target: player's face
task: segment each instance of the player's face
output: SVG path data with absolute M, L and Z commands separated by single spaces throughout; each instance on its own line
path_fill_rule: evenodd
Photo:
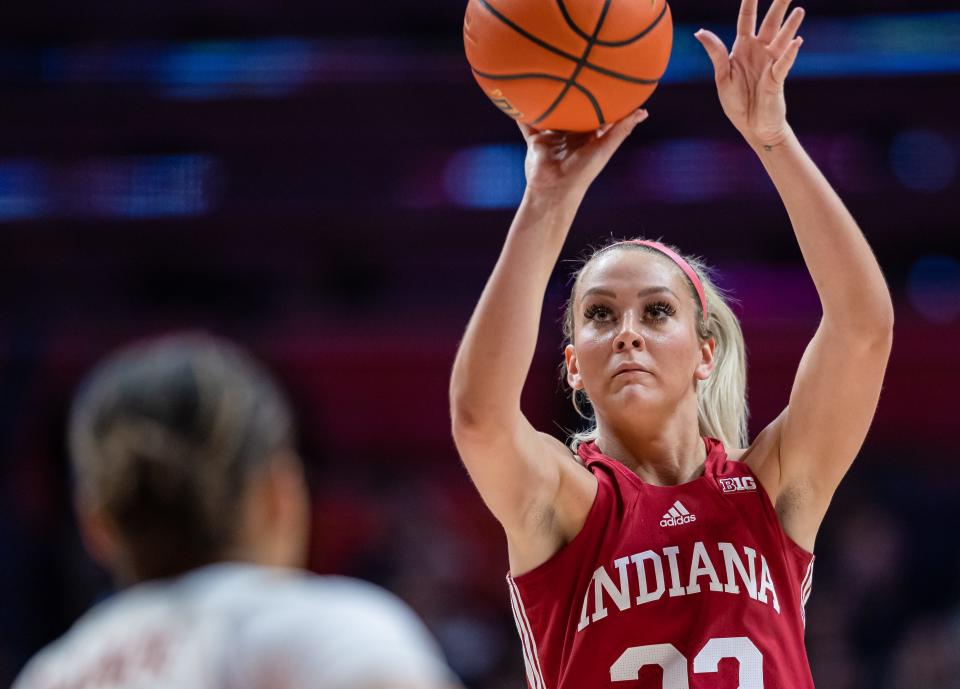
M 660 418 L 667 416 L 684 400 L 696 399 L 696 381 L 707 378 L 712 370 L 712 341 L 701 343 L 696 331 L 697 308 L 685 276 L 669 259 L 631 249 L 615 249 L 600 256 L 587 266 L 581 276 L 574 303 L 574 343 L 567 348 L 568 380 L 573 388 L 585 390 L 599 419 L 612 424 L 629 423 L 642 413 Z

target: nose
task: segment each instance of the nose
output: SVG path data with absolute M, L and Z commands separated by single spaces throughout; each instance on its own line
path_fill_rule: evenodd
M 622 326 L 613 343 L 615 351 L 620 352 L 630 349 L 643 349 L 644 345 L 643 339 L 639 332 L 636 319 L 632 312 L 627 312 L 623 317 L 622 322 Z

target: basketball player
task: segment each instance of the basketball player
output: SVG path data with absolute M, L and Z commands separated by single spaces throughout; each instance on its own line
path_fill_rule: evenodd
M 617 242 L 595 253 L 575 276 L 566 321 L 565 375 L 578 405 L 589 401 L 595 424 L 567 446 L 530 426 L 520 409 L 521 389 L 534 352 L 544 290 L 582 198 L 610 157 L 647 113 L 642 111 L 588 136 L 539 131 L 520 126 L 527 143 L 526 192 L 460 348 L 450 382 L 453 432 L 461 455 L 484 500 L 506 531 L 510 571 L 508 583 L 531 688 L 551 689 L 616 686 L 673 689 L 810 689 L 813 685 L 804 645 L 804 604 L 810 592 L 815 537 L 836 488 L 858 452 L 874 414 L 891 345 L 893 308 L 883 275 L 855 221 L 797 141 L 785 117 L 784 81 L 799 51 L 802 9 L 787 14 L 789 0 L 776 0 L 757 29 L 757 0 L 743 0 L 732 54 L 710 31 L 696 34 L 713 62 L 722 109 L 760 159 L 782 197 L 822 305 L 822 320 L 799 365 L 787 407 L 750 443 L 746 436 L 745 361 L 740 325 L 702 265 L 659 243 L 636 241 Z
M 417 617 L 396 598 L 372 585 L 348 578 L 311 576 L 297 568 L 304 564 L 308 523 L 308 498 L 287 401 L 267 373 L 238 348 L 207 336 L 185 335 L 130 346 L 102 363 L 85 383 L 71 411 L 70 438 L 79 519 L 88 549 L 127 589 L 93 608 L 63 637 L 31 660 L 14 689 L 176 688 L 181 689 L 410 689 L 453 687 L 456 683 Z

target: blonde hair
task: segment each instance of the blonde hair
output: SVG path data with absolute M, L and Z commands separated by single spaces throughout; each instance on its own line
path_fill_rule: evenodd
M 705 323 L 697 292 L 688 277 L 684 276 L 695 304 L 697 334 L 703 342 L 712 337 L 716 344 L 715 355 L 716 367 L 710 376 L 698 385 L 698 422 L 700 434 L 721 440 L 726 448 L 746 447 L 748 440 L 747 431 L 748 409 L 746 391 L 746 356 L 744 339 L 739 321 L 729 305 L 733 298 L 713 282 L 710 269 L 700 258 L 685 255 L 672 245 L 664 244 L 684 258 L 701 280 L 707 302 L 708 316 Z M 662 253 L 650 247 L 617 240 L 595 250 L 583 263 L 574 275 L 570 298 L 566 306 L 563 325 L 564 346 L 574 342 L 574 307 L 581 276 L 586 268 L 597 258 L 616 249 L 627 249 L 649 253 L 668 260 Z M 585 391 L 572 390 L 571 399 L 577 413 L 592 424 L 587 430 L 571 434 L 570 445 L 574 452 L 580 443 L 597 440 L 598 432 L 595 417 L 584 409 L 584 403 L 590 404 Z M 565 362 L 561 365 L 562 381 L 567 384 L 567 369 Z

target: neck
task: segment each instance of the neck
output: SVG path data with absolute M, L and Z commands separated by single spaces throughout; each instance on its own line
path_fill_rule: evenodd
M 707 454 L 705 445 L 700 435 L 695 410 L 692 423 L 687 414 L 679 414 L 655 424 L 632 424 L 621 427 L 604 424 L 598 418 L 598 433 L 597 446 L 604 454 L 621 462 L 647 483 L 660 486 L 678 485 L 695 479 L 702 475 Z

